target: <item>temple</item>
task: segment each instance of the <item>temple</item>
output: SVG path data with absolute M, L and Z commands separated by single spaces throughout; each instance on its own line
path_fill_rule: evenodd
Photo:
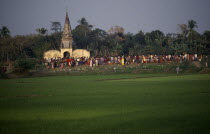
M 66 17 L 65 21 L 64 28 L 62 36 L 60 48 L 62 56 L 66 58 L 69 58 L 73 56 L 72 53 L 73 55 L 72 50 L 72 46 L 73 40 L 72 36 L 70 23 L 68 15 L 68 13 L 66 13 Z
M 62 36 L 60 47 L 60 51 L 58 50 L 50 50 L 44 53 L 44 58 L 48 59 L 51 58 L 64 58 L 68 59 L 72 57 L 76 58 L 81 57 L 90 57 L 90 52 L 84 49 L 79 49 L 73 50 L 72 48 L 73 40 L 71 27 L 69 18 L 68 13 L 66 13 L 65 24 L 64 22 L 64 27 L 63 31 Z

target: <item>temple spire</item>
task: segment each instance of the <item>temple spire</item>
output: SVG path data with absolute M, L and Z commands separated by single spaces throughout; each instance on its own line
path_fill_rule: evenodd
M 72 44 L 73 40 L 71 31 L 71 27 L 68 15 L 67 11 L 66 14 L 66 16 L 64 25 L 63 34 L 62 32 L 61 46 L 60 47 L 62 52 L 62 49 L 70 49 L 69 52 L 72 53 Z
M 68 14 L 66 11 L 66 16 L 65 20 L 63 33 L 62 38 L 72 38 L 71 29 L 70 21 L 69 20 Z

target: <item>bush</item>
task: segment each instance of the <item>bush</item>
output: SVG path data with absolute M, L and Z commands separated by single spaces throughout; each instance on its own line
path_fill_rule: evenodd
M 25 59 L 20 59 L 16 60 L 15 65 L 15 72 L 25 72 L 29 70 L 34 68 L 37 62 L 35 59 L 23 58 Z

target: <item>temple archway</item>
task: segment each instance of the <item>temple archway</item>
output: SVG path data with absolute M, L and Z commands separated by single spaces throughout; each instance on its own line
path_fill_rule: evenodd
M 70 57 L 70 53 L 66 51 L 66 52 L 63 53 L 64 58 L 69 59 Z

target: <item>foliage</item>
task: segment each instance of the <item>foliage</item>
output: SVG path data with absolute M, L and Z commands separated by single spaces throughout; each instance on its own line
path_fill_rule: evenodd
M 0 38 L 6 38 L 10 37 L 10 31 L 6 26 L 2 26 L 2 28 L 0 30 Z
M 21 59 L 16 60 L 16 69 L 19 69 L 15 71 L 23 72 L 21 71 L 27 71 L 34 68 L 37 62 L 35 59 L 23 58 L 19 58 Z
M 92 56 L 108 56 L 129 55 L 131 56 L 152 54 L 161 55 L 174 55 L 187 54 L 210 55 L 210 32 L 206 30 L 203 34 L 199 34 L 195 29 L 197 26 L 197 22 L 193 20 L 189 20 L 187 24 L 179 24 L 180 32 L 176 34 L 174 33 L 170 33 L 165 35 L 161 30 L 155 30 L 150 32 L 144 33 L 142 30 L 135 34 L 129 33 L 124 33 L 124 29 L 119 26 L 111 27 L 111 29 L 107 32 L 99 28 L 95 28 L 84 18 L 83 18 L 77 22 L 79 23 L 76 27 L 72 32 L 73 38 L 74 39 L 73 46 L 74 49 L 86 49 L 90 51 Z M 7 27 L 2 27 L 1 31 L 0 44 L 0 61 L 14 61 L 21 56 L 27 58 L 35 58 L 42 59 L 44 52 L 51 49 L 55 49 L 59 50 L 61 39 L 62 32 L 58 32 L 61 30 L 61 26 L 60 22 L 51 22 L 51 30 L 56 31 L 50 35 L 46 35 L 47 29 L 43 28 L 38 28 L 37 32 L 44 36 L 36 35 L 30 35 L 10 37 L 10 33 Z
M 35 58 L 42 59 L 43 57 L 44 52 L 49 50 L 52 49 L 59 49 L 59 47 L 61 39 L 61 32 L 57 32 L 59 33 L 54 33 L 50 35 L 41 36 L 37 35 L 36 35 L 16 36 L 11 38 L 1 38 L 0 41 L 0 60 L 3 61 L 16 61 L 14 60 L 21 58 L 19 57 L 30 58 Z
M 39 28 L 35 30 L 39 33 L 39 34 L 44 35 L 46 34 L 48 30 L 44 28 Z
M 61 32 L 61 23 L 56 21 L 52 21 L 51 24 L 51 31 L 52 29 L 55 33 L 60 32 Z
M 108 31 L 109 34 L 124 34 L 124 28 L 123 28 L 119 26 L 115 26 L 111 27 Z
M 79 25 L 77 26 L 76 27 L 72 32 L 73 34 L 73 38 L 75 42 L 75 43 L 74 47 L 77 48 L 88 49 L 88 45 L 89 46 L 91 42 L 90 41 L 90 37 L 91 33 L 92 25 L 88 25 L 90 24 L 85 20 L 87 19 L 83 18 L 77 22 L 79 22 Z

